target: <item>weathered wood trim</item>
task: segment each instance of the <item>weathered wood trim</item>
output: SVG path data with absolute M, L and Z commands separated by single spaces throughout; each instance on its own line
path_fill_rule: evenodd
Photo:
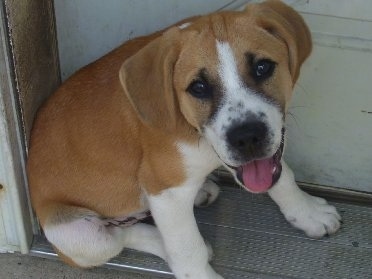
M 0 251 L 20 251 L 24 253 L 28 252 L 32 241 L 33 235 L 38 232 L 38 225 L 30 207 L 25 168 L 28 141 L 34 117 L 39 106 L 55 89 L 60 83 L 60 77 L 54 13 L 53 1 L 47 0 L 30 1 L 26 0 L 3 0 L 0 9 L 0 186 Z

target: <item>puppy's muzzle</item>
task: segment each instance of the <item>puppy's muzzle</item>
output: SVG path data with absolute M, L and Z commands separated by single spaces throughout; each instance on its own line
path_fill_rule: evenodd
M 241 161 L 248 161 L 255 158 L 263 156 L 267 145 L 269 141 L 268 138 L 268 129 L 265 123 L 257 120 L 255 121 L 250 120 L 236 126 L 230 129 L 227 133 L 227 140 L 232 149 L 234 149 L 235 153 L 240 160 Z
M 229 129 L 226 135 L 227 140 L 235 160 L 238 163 L 234 166 L 226 165 L 234 174 L 239 183 L 248 190 L 256 193 L 265 192 L 275 184 L 279 178 L 282 170 L 281 161 L 284 143 L 284 128 L 282 129 L 280 146 L 275 148 L 277 149 L 273 155 L 272 141 L 272 133 L 265 122 L 258 120 L 248 120 Z

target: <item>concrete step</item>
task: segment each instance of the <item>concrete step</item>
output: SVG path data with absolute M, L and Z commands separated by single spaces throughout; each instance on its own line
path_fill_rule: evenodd
M 224 186 L 216 203 L 207 208 L 199 208 L 194 210 L 202 235 L 210 242 L 214 249 L 215 256 L 212 264 L 216 270 L 226 278 L 238 279 L 243 278 L 271 279 L 276 278 L 292 278 L 311 279 L 315 278 L 334 279 L 346 278 L 351 279 L 365 279 L 372 278 L 372 203 L 358 204 L 338 200 L 331 203 L 337 207 L 343 218 L 344 222 L 342 228 L 336 235 L 316 240 L 308 238 L 301 232 L 293 228 L 287 223 L 275 204 L 267 195 L 252 195 L 241 189 Z M 164 261 L 154 256 L 127 249 L 124 249 L 120 255 L 109 262 L 106 267 L 152 274 L 172 278 L 172 274 Z M 36 256 L 51 258 L 56 258 L 56 255 L 44 236 L 35 236 L 31 253 Z

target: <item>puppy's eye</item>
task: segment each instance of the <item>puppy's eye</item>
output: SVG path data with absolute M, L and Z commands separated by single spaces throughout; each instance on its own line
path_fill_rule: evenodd
M 257 61 L 253 66 L 253 74 L 254 78 L 258 80 L 262 80 L 268 78 L 273 74 L 276 64 L 276 63 L 268 59 L 264 59 Z
M 198 80 L 194 81 L 188 86 L 187 91 L 193 96 L 200 99 L 207 99 L 212 97 L 212 89 L 210 85 L 205 81 L 201 80 Z

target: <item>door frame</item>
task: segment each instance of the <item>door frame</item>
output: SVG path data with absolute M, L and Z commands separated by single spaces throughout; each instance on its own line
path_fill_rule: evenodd
M 0 109 L 0 184 L 0 222 L 0 230 L 2 234 L 0 249 L 5 252 L 18 251 L 25 253 L 28 252 L 32 239 L 34 224 L 30 212 L 30 207 L 26 189 L 25 158 L 25 146 L 22 141 L 22 132 L 20 128 L 19 106 L 16 101 L 15 94 L 16 90 L 12 68 L 11 55 L 7 33 L 4 9 L 2 7 L 0 14 Z
M 0 156 L 0 252 L 9 252 L 18 251 L 24 253 L 28 253 L 32 243 L 33 235 L 40 233 L 39 227 L 30 205 L 29 192 L 27 187 L 26 164 L 28 140 L 35 112 L 40 105 L 57 87 L 60 83 L 60 77 L 53 1 L 47 0 L 30 1 L 26 0 L 4 0 L 0 6 Z

